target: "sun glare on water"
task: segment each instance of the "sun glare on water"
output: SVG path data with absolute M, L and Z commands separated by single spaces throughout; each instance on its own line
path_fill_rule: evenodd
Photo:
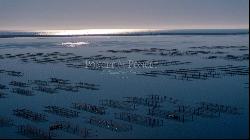
M 144 29 L 87 29 L 85 30 L 55 30 L 39 31 L 40 35 L 50 35 L 63 36 L 83 35 L 103 35 L 116 34 L 120 34 L 133 33 L 147 31 Z M 63 47 L 73 48 L 80 47 L 84 47 L 90 44 L 88 43 L 90 42 L 64 42 L 60 44 Z
M 55 30 L 41 31 L 40 34 L 53 35 L 97 35 L 114 34 L 119 34 L 134 33 L 138 32 L 149 31 L 145 29 L 87 29 L 85 30 Z
M 63 47 L 75 48 L 76 47 L 80 47 L 90 44 L 87 42 L 65 42 L 61 44 Z

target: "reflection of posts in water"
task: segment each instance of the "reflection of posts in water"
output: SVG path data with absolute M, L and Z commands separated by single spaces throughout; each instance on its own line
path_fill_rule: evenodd
M 47 109 L 43 111 L 45 111 L 56 115 L 63 116 L 69 118 L 77 117 L 79 116 L 79 112 L 69 109 L 63 107 L 55 106 L 46 106 L 45 108 Z
M 22 72 L 14 71 L 7 70 L 3 69 L 0 69 L 0 74 L 3 73 L 3 74 L 7 74 L 8 76 L 21 77 L 23 76 L 23 73 Z
M 26 83 L 17 81 L 12 81 L 8 84 L 10 85 L 18 87 L 27 87 L 30 86 Z
M 113 108 L 116 108 L 126 110 L 136 110 L 136 105 L 132 103 L 124 102 L 126 101 L 111 100 L 105 99 L 107 100 L 100 100 L 100 103 L 101 105 Z
M 132 130 L 132 126 L 127 124 L 116 122 L 112 120 L 108 120 L 104 119 L 101 118 L 96 116 L 91 116 L 93 117 L 88 118 L 88 123 L 93 125 L 97 125 L 96 126 L 111 130 L 117 132 L 126 132 Z
M 47 86 L 36 86 L 38 87 L 34 87 L 31 89 L 38 91 L 52 94 L 57 92 L 55 88 L 45 87 Z
M 13 120 L 7 117 L 0 116 L 0 127 L 7 127 L 15 125 L 13 124 Z
M 32 111 L 27 109 L 15 109 L 14 111 L 13 109 L 13 114 L 16 116 L 20 117 L 34 121 L 47 121 L 47 116 L 44 114 L 42 114 L 35 112 Z
M 187 69 L 165 70 L 152 71 L 148 72 L 137 73 L 137 75 L 147 76 L 154 77 L 161 76 L 165 76 L 179 80 L 185 80 L 189 81 L 196 80 L 206 80 L 214 78 L 220 78 L 226 76 L 236 76 L 234 75 L 240 76 L 244 76 L 249 75 L 249 67 L 247 66 L 238 66 L 226 65 L 224 66 L 207 67 L 197 68 Z
M 7 86 L 0 84 L 0 89 L 3 90 L 8 89 Z
M 19 125 L 18 127 L 17 125 L 18 133 L 20 133 L 28 137 L 42 139 L 51 139 L 52 137 L 52 133 L 50 131 L 46 131 L 41 129 L 34 126 L 28 125 Z
M 1 91 L 0 92 L 0 98 L 6 98 L 6 96 L 7 94 Z
M 115 113 L 114 116 L 115 114 L 115 119 L 118 119 L 132 123 L 145 126 L 150 127 L 156 127 L 163 126 L 163 120 L 157 119 L 149 116 L 145 116 L 137 114 L 134 114 L 126 112 L 123 112 L 119 113 Z
M 193 114 L 189 112 L 183 112 L 176 110 L 169 111 L 160 109 L 158 108 L 149 108 L 148 111 L 148 115 L 149 115 L 162 118 L 165 119 L 174 120 L 179 122 L 183 122 L 184 124 L 184 122 L 189 120 L 193 121 Z
M 57 121 L 59 122 L 52 123 L 49 128 L 51 131 L 56 130 L 60 130 L 64 131 L 68 133 L 74 134 L 80 136 L 84 138 L 90 137 L 94 135 L 91 129 L 85 128 L 83 128 L 77 125 L 72 124 L 71 122 L 63 121 Z
M 82 110 L 93 113 L 103 115 L 106 113 L 106 108 L 102 107 L 103 106 L 98 106 L 85 103 L 79 102 L 75 103 L 73 103 L 73 108 L 75 109 Z
M 24 89 L 22 88 L 14 88 L 13 87 L 12 92 L 15 93 L 22 95 L 29 96 L 33 96 L 33 94 L 34 96 L 33 91 Z

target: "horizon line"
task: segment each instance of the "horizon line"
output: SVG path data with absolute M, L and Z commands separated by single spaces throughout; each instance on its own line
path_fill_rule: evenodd
M 151 31 L 156 30 L 174 30 L 249 30 L 249 27 L 237 27 L 239 28 L 234 27 L 230 28 L 231 27 L 221 28 L 214 28 L 210 27 L 208 28 L 89 28 L 73 29 L 0 29 L 1 33 L 2 31 L 23 32 L 38 32 L 55 31 L 74 31 L 95 30 L 132 30 L 142 30 L 140 31 L 145 30 L 143 31 L 147 30 Z
M 144 36 L 165 35 L 244 35 L 249 34 L 249 29 L 175 29 L 177 30 L 172 29 L 168 30 L 164 29 L 116 29 L 88 29 L 86 30 L 57 30 L 37 31 L 27 31 L 23 32 L 19 31 L 0 31 L 0 38 L 4 38 L 25 37 L 67 37 L 86 36 Z

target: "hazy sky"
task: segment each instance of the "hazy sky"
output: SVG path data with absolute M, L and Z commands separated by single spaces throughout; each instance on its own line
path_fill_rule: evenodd
M 101 28 L 179 28 L 249 28 L 249 0 L 0 0 L 0 30 L 6 30 L 17 29 L 21 30 L 30 29 L 38 30 L 45 29 L 78 29 Z

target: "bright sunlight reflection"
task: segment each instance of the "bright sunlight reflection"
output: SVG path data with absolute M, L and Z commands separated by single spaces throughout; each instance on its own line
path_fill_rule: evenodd
M 97 35 L 114 34 L 121 34 L 141 32 L 150 31 L 155 31 L 157 30 L 141 29 L 87 29 L 85 30 L 55 30 L 41 31 L 40 34 L 43 35 Z

